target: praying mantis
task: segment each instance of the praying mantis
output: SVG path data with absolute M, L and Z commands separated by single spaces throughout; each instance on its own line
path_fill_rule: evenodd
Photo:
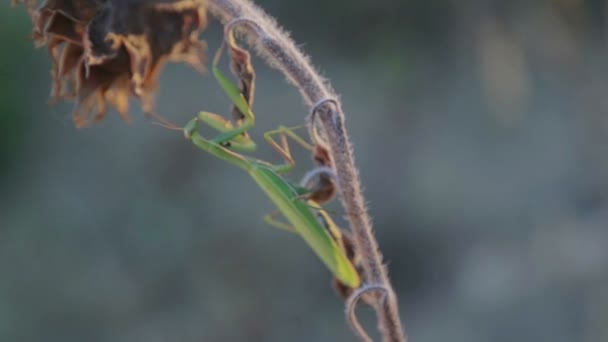
M 281 156 L 286 162 L 278 165 L 234 152 L 238 150 L 246 152 L 255 150 L 255 143 L 247 136 L 242 134 L 254 125 L 254 116 L 249 105 L 238 89 L 218 68 L 216 59 L 213 66 L 213 75 L 243 116 L 240 126 L 234 127 L 231 122 L 219 115 L 203 111 L 183 128 L 184 135 L 197 147 L 246 171 L 277 207 L 279 211 L 291 225 L 274 221 L 270 215 L 265 220 L 275 226 L 293 231 L 300 235 L 319 258 L 333 274 L 338 282 L 350 288 L 358 288 L 361 284 L 361 279 L 342 242 L 340 231 L 329 215 L 324 212 L 319 203 L 306 196 L 310 191 L 306 188 L 294 184 L 284 179 L 282 175 L 290 171 L 295 165 L 287 143 L 287 136 L 307 148 L 313 147 L 293 132 L 294 128 L 280 127 L 263 135 L 265 139 Z M 212 139 L 207 139 L 198 132 L 199 122 L 204 123 L 220 133 Z M 272 137 L 279 134 L 281 138 L 280 144 Z

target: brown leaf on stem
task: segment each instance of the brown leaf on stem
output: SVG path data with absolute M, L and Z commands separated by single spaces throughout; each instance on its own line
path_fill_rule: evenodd
M 84 127 L 105 117 L 107 105 L 114 107 L 125 121 L 129 121 L 129 98 L 134 97 L 139 98 L 146 113 L 153 113 L 153 102 L 158 76 L 167 62 L 185 63 L 200 72 L 204 71 L 205 43 L 198 38 L 207 24 L 205 0 L 12 0 L 13 4 L 24 3 L 33 23 L 33 40 L 37 46 L 47 46 L 52 62 L 53 83 L 50 100 L 63 100 L 76 101 L 72 119 L 77 127 Z

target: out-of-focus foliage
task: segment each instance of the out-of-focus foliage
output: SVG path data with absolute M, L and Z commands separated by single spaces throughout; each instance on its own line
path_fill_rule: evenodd
M 535 1 L 260 1 L 294 36 L 341 94 L 378 237 L 398 293 L 410 341 L 608 341 L 608 248 L 608 66 L 608 8 L 605 1 L 563 0 Z M 274 209 L 258 188 L 238 171 L 194 149 L 178 133 L 154 127 L 135 111 L 133 124 L 125 127 L 114 115 L 90 130 L 75 130 L 65 117 L 69 107 L 45 105 L 49 79 L 46 51 L 30 48 L 27 14 L 3 4 L 0 10 L 3 24 L 0 81 L 3 108 L 12 105 L 16 110 L 3 112 L 2 141 L 3 171 L 0 182 L 0 341 L 350 341 L 353 337 L 343 322 L 341 302 L 332 292 L 328 273 L 297 237 L 268 228 L 261 216 Z M 229 115 L 230 103 L 211 77 L 203 77 L 182 66 L 169 66 L 163 75 L 157 103 L 160 114 L 181 125 L 202 109 Z M 260 159 L 276 158 L 262 143 L 261 133 L 280 124 L 301 124 L 307 112 L 296 92 L 285 85 L 282 78 L 254 59 L 257 74 L 256 127 L 251 133 L 261 147 Z M 211 51 L 218 47 L 221 32 L 216 22 L 206 34 Z M 312 165 L 309 156 L 294 149 L 299 168 L 294 180 Z
M 21 150 L 21 144 L 24 134 L 14 127 L 26 127 L 32 119 L 21 114 L 28 111 L 27 99 L 27 88 L 36 87 L 28 79 L 22 76 L 25 68 L 33 63 L 30 41 L 13 33 L 23 30 L 27 30 L 27 24 L 22 17 L 13 15 L 9 12 L 3 11 L 0 14 L 0 19 L 5 29 L 0 32 L 0 41 L 6 45 L 0 59 L 0 123 L 0 176 L 4 175 L 8 167 L 13 166 L 11 162 Z

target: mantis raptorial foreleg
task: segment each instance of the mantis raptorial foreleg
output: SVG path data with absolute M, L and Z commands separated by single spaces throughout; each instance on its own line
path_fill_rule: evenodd
M 232 122 L 217 114 L 208 112 L 199 112 L 199 119 L 206 124 L 215 130 L 223 134 L 230 134 L 235 128 L 232 123 Z M 219 142 L 222 146 L 244 152 L 253 152 L 256 148 L 256 144 L 248 135 L 238 134 L 226 141 Z
M 331 168 L 327 166 L 323 166 L 314 169 L 305 176 L 300 185 L 302 187 L 306 189 L 298 198 L 304 200 L 312 200 L 316 205 L 328 202 L 334 197 L 336 191 L 334 179 L 335 174 Z M 285 166 L 285 170 L 289 171 L 295 163 L 292 158 L 289 146 L 285 137 L 289 137 L 304 148 L 312 152 L 315 161 L 321 151 L 325 151 L 322 146 L 310 144 L 294 132 L 295 129 L 303 128 L 303 126 L 288 127 L 280 126 L 278 129 L 264 133 L 264 136 L 267 141 L 287 162 L 290 166 Z M 280 144 L 271 136 L 279 134 L 281 138 Z
M 281 126 L 274 130 L 266 132 L 264 135 L 265 140 L 279 153 L 286 163 L 276 170 L 280 173 L 285 173 L 291 171 L 295 165 L 287 140 L 287 136 L 308 150 L 312 150 L 313 147 L 293 131 L 306 126 L 299 126 L 289 127 Z M 280 135 L 280 144 L 272 137 L 275 135 Z

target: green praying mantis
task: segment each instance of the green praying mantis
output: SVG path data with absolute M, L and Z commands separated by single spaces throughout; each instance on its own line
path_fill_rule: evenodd
M 197 147 L 246 171 L 277 207 L 280 212 L 290 224 L 275 221 L 270 214 L 265 217 L 265 221 L 277 227 L 293 231 L 300 235 L 314 252 L 333 274 L 339 283 L 349 288 L 358 288 L 361 284 L 361 279 L 343 243 L 341 232 L 329 215 L 322 209 L 320 205 L 308 196 L 310 190 L 288 181 L 281 176 L 293 169 L 295 163 L 291 155 L 287 141 L 289 137 L 306 148 L 312 149 L 311 145 L 294 133 L 294 128 L 280 127 L 263 135 L 265 139 L 281 156 L 286 162 L 278 165 L 234 152 L 238 150 L 245 152 L 255 150 L 256 144 L 246 135 L 242 134 L 254 126 L 254 114 L 238 88 L 219 70 L 216 59 L 213 66 L 213 74 L 220 85 L 243 115 L 243 119 L 240 125 L 236 127 L 228 120 L 219 115 L 203 111 L 183 128 L 184 135 Z M 212 139 L 207 139 L 198 132 L 198 126 L 201 121 L 220 133 Z M 280 134 L 280 144 L 272 137 Z

